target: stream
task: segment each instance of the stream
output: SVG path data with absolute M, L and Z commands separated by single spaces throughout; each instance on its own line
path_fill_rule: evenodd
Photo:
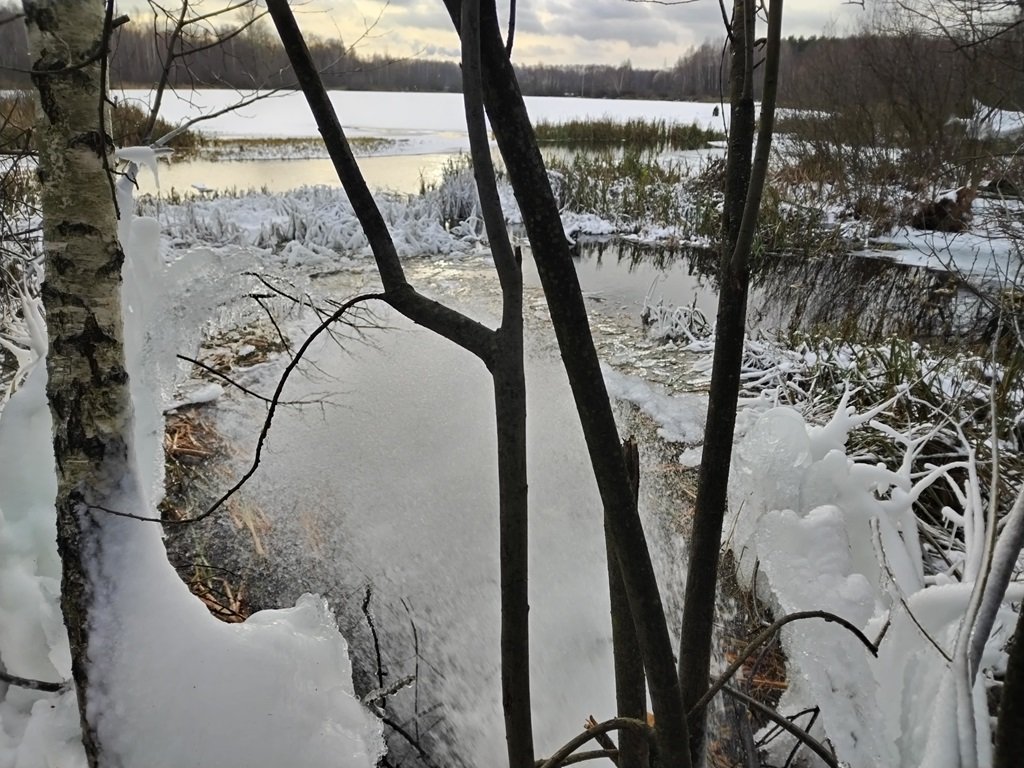
M 311 590 L 328 597 L 353 648 L 358 690 L 369 691 L 409 677 L 415 680 L 387 700 L 387 713 L 430 757 L 420 762 L 404 737 L 391 735 L 391 764 L 482 766 L 500 764 L 505 754 L 499 683 L 496 451 L 490 377 L 476 358 L 378 305 L 358 332 L 315 341 L 282 398 L 318 400 L 318 405 L 279 410 L 259 470 L 244 492 L 264 517 L 260 534 L 269 553 L 260 573 L 284 604 Z M 614 714 L 614 701 L 601 509 L 567 382 L 547 320 L 546 308 L 528 252 L 525 260 L 531 521 L 531 637 L 537 755 L 548 754 L 575 733 L 589 714 L 601 720 Z M 608 243 L 581 248 L 577 265 L 601 356 L 623 370 L 667 383 L 700 423 L 706 404 L 688 353 L 664 348 L 648 340 L 638 318 L 647 297 L 714 310 L 714 284 L 700 255 L 664 259 L 665 253 Z M 651 421 L 630 404 L 618 404 L 622 432 L 640 437 L 643 483 L 641 507 L 673 631 L 677 631 L 685 573 L 685 534 L 693 499 L 694 475 L 676 459 L 688 446 L 664 442 Z M 867 331 L 903 321 L 895 302 L 879 302 L 873 279 L 890 286 L 893 297 L 912 297 L 943 277 L 878 262 L 844 270 L 783 267 L 758 282 L 752 301 L 753 327 L 762 327 L 774 316 L 814 325 L 843 302 L 801 295 L 796 278 L 827 272 L 850 300 L 847 314 Z M 432 260 L 407 264 L 412 284 L 493 327 L 499 315 L 499 294 L 492 267 L 474 260 L 453 265 Z M 230 397 L 221 401 L 217 425 L 233 444 L 250 451 L 264 413 L 258 402 Z M 315 295 L 342 298 L 377 288 L 373 271 L 331 273 L 313 281 Z M 267 370 L 260 389 L 269 390 L 274 377 Z M 243 452 L 237 470 L 251 459 Z
M 285 603 L 308 590 L 328 596 L 354 649 L 358 689 L 369 690 L 414 674 L 416 682 L 388 700 L 388 713 L 430 753 L 433 765 L 500 765 L 505 750 L 499 686 L 496 446 L 490 376 L 469 353 L 379 307 L 374 307 L 376 328 L 363 331 L 358 341 L 315 343 L 307 356 L 309 363 L 284 392 L 285 399 L 328 398 L 330 405 L 279 410 L 261 465 L 245 493 L 266 515 L 265 543 L 272 554 L 266 563 Z M 527 296 L 527 351 L 531 517 L 531 628 L 537 755 L 548 754 L 577 731 L 589 714 L 603 720 L 614 713 L 602 514 L 575 410 L 553 339 L 543 328 L 547 313 L 536 287 Z M 660 478 L 645 494 L 644 509 L 665 594 L 681 596 L 685 559 L 679 529 L 689 497 L 661 489 L 672 458 L 646 424 L 642 457 L 648 472 Z M 497 286 L 490 266 L 448 266 L 426 263 L 410 266 L 410 281 L 492 325 L 497 318 Z M 219 406 L 219 426 L 235 445 L 251 446 L 263 410 L 251 401 L 230 398 Z M 345 296 L 368 289 L 371 276 L 346 273 L 317 280 L 317 293 Z M 410 749 L 395 736 L 391 739 L 392 764 L 405 763 Z M 693 395 L 694 409 L 703 409 L 703 397 Z
M 327 596 L 352 647 L 357 689 L 364 692 L 410 680 L 385 702 L 387 716 L 402 729 L 389 735 L 389 764 L 478 768 L 504 762 L 504 724 L 500 705 L 496 448 L 490 376 L 476 358 L 376 304 L 358 331 L 316 341 L 282 396 L 286 400 L 315 400 L 316 405 L 279 410 L 259 468 L 240 501 L 252 510 L 253 532 L 266 552 L 256 577 L 281 605 L 310 590 Z M 615 714 L 602 517 L 599 499 L 529 249 L 525 252 L 531 549 L 531 659 L 537 756 L 547 755 L 578 732 L 588 715 L 603 719 Z M 748 325 L 751 330 L 822 331 L 869 339 L 893 332 L 935 339 L 985 338 L 977 294 L 946 273 L 853 256 L 836 259 L 778 258 L 759 270 L 753 281 Z M 579 243 L 575 260 L 601 356 L 621 370 L 667 385 L 701 423 L 706 405 L 704 375 L 693 372 L 691 355 L 648 340 L 639 318 L 646 303 L 695 306 L 713 321 L 716 303 L 713 255 L 640 246 L 621 241 Z M 642 468 L 641 509 L 673 633 L 678 631 L 686 563 L 684 542 L 694 495 L 694 474 L 677 459 L 700 445 L 669 444 L 634 406 L 618 404 L 621 432 L 639 436 Z M 412 285 L 494 327 L 500 312 L 496 278 L 488 265 L 473 260 L 456 264 L 423 261 L 407 264 Z M 207 172 L 224 184 L 288 189 L 299 183 L 330 183 L 333 170 L 325 160 L 180 165 L 162 184 L 201 184 Z M 413 193 L 421 178 L 431 182 L 451 154 L 368 157 L 360 160 L 375 184 Z M 217 407 L 218 429 L 237 450 L 234 473 L 248 465 L 265 410 L 258 402 L 228 396 Z M 372 270 L 325 274 L 311 282 L 315 295 L 340 299 L 377 288 Z M 255 371 L 249 384 L 270 392 L 280 363 Z M 290 329 L 296 339 L 316 325 L 309 315 Z M 733 606 L 721 600 L 719 617 L 728 624 Z

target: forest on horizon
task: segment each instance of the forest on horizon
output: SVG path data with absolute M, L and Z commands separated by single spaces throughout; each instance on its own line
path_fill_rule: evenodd
M 1002 37 L 971 56 L 964 56 L 955 41 L 908 26 L 878 24 L 846 37 L 792 37 L 782 40 L 779 101 L 782 106 L 811 109 L 831 109 L 857 104 L 885 103 L 912 114 L 969 115 L 976 103 L 1007 109 L 1024 109 L 1024 78 L 1018 68 L 1006 64 L 1024 58 L 1024 33 Z M 586 64 L 571 65 L 517 64 L 518 81 L 525 95 L 698 101 L 725 99 L 728 74 L 723 40 L 710 40 L 682 52 L 675 64 L 663 69 L 637 68 L 627 61 L 618 65 Z M 169 83 L 175 87 L 251 89 L 292 88 L 294 83 L 283 47 L 265 19 L 256 19 L 240 30 L 238 25 L 209 25 L 189 31 L 179 43 L 187 55 L 172 59 Z M 310 36 L 308 46 L 328 89 L 458 92 L 462 82 L 458 62 L 424 58 L 388 58 L 377 54 L 363 55 L 342 40 Z M 115 87 L 148 87 L 158 82 L 165 65 L 166 37 L 148 22 L 122 24 L 114 33 L 110 80 Z M 27 42 L 18 4 L 0 4 L 0 88 L 29 88 Z

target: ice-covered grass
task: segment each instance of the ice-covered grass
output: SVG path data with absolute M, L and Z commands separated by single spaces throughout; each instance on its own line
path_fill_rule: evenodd
M 834 625 L 810 622 L 791 626 L 782 632 L 790 685 L 779 706 L 785 712 L 821 707 L 820 732 L 850 766 L 985 766 L 991 761 L 987 690 L 1005 663 L 1004 647 L 1015 620 L 1009 606 L 1024 594 L 1024 585 L 986 578 L 996 511 L 1005 512 L 1004 578 L 1017 571 L 1010 531 L 1021 511 L 1013 504 L 1022 461 L 1011 433 L 1022 403 L 1022 390 L 1013 370 L 969 354 L 941 356 L 907 340 L 872 347 L 821 338 L 800 343 L 762 338 L 747 339 L 744 362 L 745 433 L 737 444 L 725 544 L 735 553 L 741 585 L 752 590 L 776 614 L 827 609 L 854 623 L 879 644 L 879 657 L 873 659 L 858 641 Z M 700 353 L 710 353 L 714 330 L 696 309 L 652 306 L 646 312 L 652 334 Z M 990 505 L 992 445 L 988 435 L 990 395 L 997 388 L 1002 472 L 1018 479 L 998 487 L 999 499 Z M 977 658 L 970 647 L 976 611 L 968 606 L 986 603 L 995 609 L 992 623 L 978 630 Z
M 354 698 L 346 643 L 323 599 L 307 595 L 292 609 L 256 613 L 242 624 L 226 625 L 215 620 L 185 586 L 167 561 L 159 525 L 114 516 L 102 519 L 90 568 L 97 590 L 90 635 L 92 715 L 109 762 L 131 768 L 222 768 L 288 764 L 371 768 L 382 750 L 380 723 Z M 5 673 L 59 684 L 70 678 L 70 655 L 59 606 L 60 563 L 57 557 L 54 502 L 56 481 L 40 339 L 31 335 L 34 355 L 26 380 L 1 413 L 0 428 L 0 655 Z M 124 300 L 127 357 L 134 409 L 133 454 L 108 507 L 154 519 L 161 485 L 162 397 L 174 369 L 173 350 L 215 300 L 234 287 L 221 270 L 214 280 L 204 259 L 179 262 L 169 271 L 158 253 L 159 227 L 152 218 L 133 218 L 130 195 L 121 197 L 121 239 L 126 252 Z M 75 696 L 68 683 L 56 692 L 41 692 L 0 680 L 0 766 L 84 766 Z M 129 153 L 133 160 L 156 165 L 151 152 Z M 182 316 L 180 298 L 189 294 L 190 312 Z
M 284 195 L 255 192 L 211 200 L 193 199 L 174 204 L 151 201 L 143 204 L 146 211 L 154 213 L 160 220 L 165 236 L 172 247 L 197 244 L 250 246 L 274 252 L 280 263 L 291 266 L 338 267 L 370 255 L 369 244 L 343 191 L 329 187 L 304 187 Z M 377 195 L 378 204 L 391 231 L 399 254 L 403 257 L 430 256 L 455 257 L 473 252 L 480 240 L 473 219 L 448 229 L 444 225 L 443 200 L 437 195 L 410 198 L 382 193 Z
M 987 642 L 980 666 L 970 672 L 964 644 L 974 628 L 968 608 L 973 593 L 982 589 L 983 557 L 991 524 L 986 518 L 973 453 L 963 465 L 964 474 L 953 480 L 961 464 L 951 461 L 927 474 L 914 471 L 916 455 L 928 439 L 919 432 L 903 431 L 882 421 L 880 411 L 859 413 L 844 399 L 826 424 L 811 426 L 792 408 L 775 408 L 762 415 L 738 446 L 730 496 L 730 517 L 727 544 L 737 556 L 740 578 L 777 614 L 827 608 L 863 629 L 880 647 L 876 660 L 853 638 L 832 625 L 810 623 L 782 632 L 790 685 L 779 707 L 784 711 L 811 706 L 821 707 L 821 728 L 842 760 L 853 766 L 942 766 L 987 765 L 991 762 L 989 709 L 985 691 L 1005 663 L 1003 649 L 1014 624 L 1009 602 L 1021 599 L 1020 584 L 994 601 L 1006 600 Z M 962 554 L 961 568 L 938 573 L 926 568 L 926 556 L 913 501 L 932 483 L 948 483 L 958 491 L 959 507 L 941 510 L 950 524 L 964 527 L 964 553 L 944 552 L 951 560 Z M 889 464 L 852 456 L 847 448 L 852 430 L 873 427 L 904 450 L 902 457 Z
M 534 126 L 537 139 L 542 144 L 549 143 L 582 149 L 607 147 L 611 145 L 622 145 L 634 149 L 645 149 L 654 151 L 699 149 L 707 146 L 709 142 L 724 140 L 724 132 L 709 129 L 696 123 L 686 124 L 674 123 L 661 119 L 632 119 L 624 120 L 608 117 L 601 119 L 571 119 L 558 122 L 538 121 Z
M 334 267 L 369 256 L 369 246 L 345 193 L 337 187 L 311 186 L 280 194 L 256 191 L 164 200 L 149 195 L 142 200 L 142 211 L 159 219 L 168 246 L 175 247 L 197 244 L 252 246 L 274 252 L 279 262 L 289 266 Z M 485 240 L 471 169 L 458 157 L 441 168 L 441 180 L 435 184 L 424 185 L 417 196 L 378 192 L 376 199 L 401 257 L 458 257 L 479 252 Z M 639 187 L 626 181 L 608 185 L 605 203 L 599 206 L 572 200 L 563 201 L 562 221 L 567 237 L 621 235 L 637 242 L 707 245 L 707 237 L 695 231 L 691 223 L 695 207 L 680 189 L 667 182 Z M 498 183 L 507 222 L 512 226 L 521 224 L 521 217 L 509 184 L 503 180 Z M 565 177 L 553 170 L 552 179 L 556 190 L 565 190 Z M 671 224 L 657 224 L 664 216 L 655 215 L 654 204 Z M 699 215 L 714 215 L 713 206 Z
M 330 159 L 322 139 L 266 137 L 262 138 L 239 137 L 237 138 L 207 138 L 197 149 L 198 157 L 204 160 L 228 162 L 271 160 L 289 160 Z M 349 142 L 356 156 L 393 153 L 399 155 L 395 140 L 372 137 L 353 137 Z

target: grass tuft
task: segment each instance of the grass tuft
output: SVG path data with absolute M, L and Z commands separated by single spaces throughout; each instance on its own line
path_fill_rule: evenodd
M 723 133 L 701 127 L 695 123 L 690 124 L 672 123 L 662 120 L 631 119 L 624 122 L 607 118 L 599 119 L 573 120 L 555 123 L 540 121 L 535 126 L 535 132 L 539 142 L 579 148 L 623 145 L 633 150 L 641 149 L 660 152 L 668 150 L 692 150 L 706 147 L 709 142 L 724 139 Z

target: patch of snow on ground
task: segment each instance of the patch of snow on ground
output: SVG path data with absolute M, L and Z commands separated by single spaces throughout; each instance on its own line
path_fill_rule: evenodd
M 610 397 L 633 403 L 660 425 L 658 433 L 661 438 L 669 442 L 693 444 L 703 441 L 706 398 L 699 395 L 686 393 L 673 395 L 667 394 L 659 387 L 650 383 L 639 377 L 623 374 L 602 363 L 602 372 Z
M 95 685 L 91 700 L 98 733 L 111 761 L 128 768 L 224 768 L 295 763 L 305 766 L 372 768 L 383 749 L 380 723 L 354 698 L 346 643 L 323 599 L 306 595 L 292 609 L 256 613 L 241 625 L 227 625 L 216 620 L 185 586 L 167 560 L 159 524 L 112 516 L 98 518 L 102 546 L 92 564 L 97 593 L 89 651 Z M 56 683 L 70 678 L 70 657 L 59 606 L 60 566 L 55 546 L 54 503 L 56 492 L 49 412 L 45 397 L 46 367 L 39 364 L 4 409 L 0 425 L 0 654 L 9 673 Z M 160 468 L 153 458 L 163 437 L 161 387 L 153 374 L 174 368 L 172 355 L 181 324 L 168 323 L 166 290 L 186 285 L 164 277 L 151 218 L 123 221 L 122 232 L 126 254 L 124 311 L 129 315 L 126 349 L 135 409 L 134 456 L 109 507 L 156 519 Z M 0 682 L 0 767 L 84 765 L 74 690 L 47 694 Z M 128 220 L 132 214 L 125 195 L 121 207 Z
M 790 686 L 779 705 L 782 711 L 816 705 L 821 706 L 823 731 L 841 758 L 855 768 L 879 765 L 912 767 L 959 765 L 955 736 L 952 752 L 942 745 L 957 731 L 958 705 L 951 700 L 949 665 L 924 633 L 951 654 L 972 585 L 925 581 L 916 525 L 907 492 L 914 485 L 907 465 L 895 470 L 851 459 L 844 451 L 849 431 L 867 420 L 847 407 L 844 399 L 829 424 L 810 427 L 796 411 L 782 407 L 765 412 L 737 448 L 730 492 L 729 546 L 737 556 L 741 581 L 754 588 L 777 616 L 796 611 L 826 609 L 854 623 L 872 640 L 881 637 L 879 658 L 875 660 L 853 636 L 832 624 L 814 620 L 789 625 L 782 635 L 789 666 Z M 983 675 L 978 676 L 968 705 L 975 722 L 979 755 L 983 765 L 990 734 Z M 1000 628 L 989 641 L 988 663 L 999 662 L 1008 629 Z

